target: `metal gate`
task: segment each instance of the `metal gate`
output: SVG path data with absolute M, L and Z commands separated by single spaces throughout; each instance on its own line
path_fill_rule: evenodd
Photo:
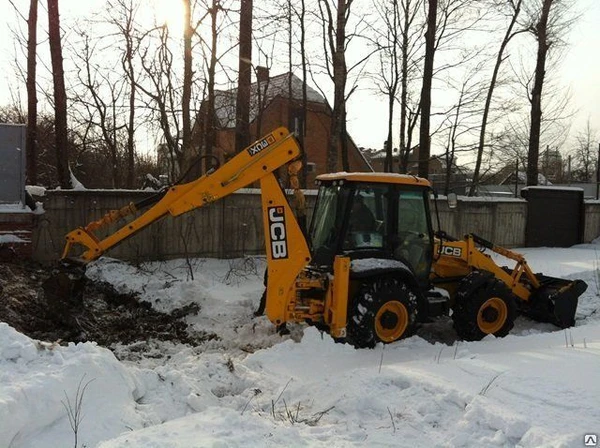
M 18 203 L 25 205 L 25 125 L 0 124 L 0 203 L 7 203 L 11 204 Z
M 578 188 L 550 187 L 525 187 L 520 194 L 528 201 L 525 242 L 527 247 L 568 247 L 583 242 L 584 230 L 584 193 L 582 189 Z

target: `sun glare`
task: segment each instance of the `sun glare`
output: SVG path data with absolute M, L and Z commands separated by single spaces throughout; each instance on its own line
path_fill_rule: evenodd
M 162 25 L 164 24 L 168 27 L 170 35 L 179 36 L 183 34 L 184 22 L 184 11 L 183 2 L 180 0 L 154 0 L 154 12 L 155 20 L 158 25 Z

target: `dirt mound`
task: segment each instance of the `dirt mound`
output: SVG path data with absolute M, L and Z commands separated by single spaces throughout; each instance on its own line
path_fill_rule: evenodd
M 103 346 L 110 347 L 117 343 L 127 344 L 154 339 L 191 344 L 196 344 L 215 338 L 215 334 L 197 333 L 190 333 L 184 319 L 186 315 L 198 313 L 199 307 L 192 306 L 177 310 L 169 314 L 159 312 L 133 294 L 120 294 L 108 283 L 97 283 L 84 279 L 79 286 L 77 293 L 64 298 L 45 294 L 41 284 L 51 275 L 50 270 L 31 263 L 0 263 L 0 321 L 7 323 L 19 331 L 33 338 L 50 341 L 75 342 L 94 341 Z

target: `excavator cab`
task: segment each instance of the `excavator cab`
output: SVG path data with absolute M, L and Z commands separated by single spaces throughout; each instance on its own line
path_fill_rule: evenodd
M 387 175 L 364 173 L 344 174 L 318 176 L 319 190 L 310 229 L 310 243 L 313 264 L 322 267 L 332 267 L 336 255 L 348 256 L 351 260 L 366 259 L 399 260 L 411 270 L 418 282 L 420 289 L 428 289 L 433 249 L 433 233 L 430 216 L 429 204 L 430 186 L 423 180 L 408 176 L 392 174 Z

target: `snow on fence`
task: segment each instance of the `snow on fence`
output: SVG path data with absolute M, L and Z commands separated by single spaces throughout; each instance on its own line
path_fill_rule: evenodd
M 169 259 L 190 256 L 228 258 L 265 253 L 259 192 L 250 190 L 232 195 L 218 202 L 176 218 L 168 216 L 147 228 L 108 253 L 111 256 L 132 261 Z M 100 190 L 66 191 L 48 191 L 42 199 L 45 213 L 37 216 L 32 239 L 35 260 L 49 262 L 58 259 L 62 251 L 65 233 L 102 217 L 108 210 L 120 208 L 130 202 L 136 202 L 152 194 L 147 192 L 119 190 Z M 448 234 L 460 237 L 471 231 L 504 247 L 524 247 L 527 207 L 526 201 L 518 199 L 479 198 L 461 198 L 456 209 L 448 209 L 445 199 L 438 199 L 441 226 Z M 600 202 L 588 202 L 586 206 L 586 221 L 585 242 L 590 241 L 600 235 Z M 314 194 L 307 194 L 308 206 L 312 207 L 315 198 Z M 436 216 L 432 213 L 433 227 L 437 229 Z

